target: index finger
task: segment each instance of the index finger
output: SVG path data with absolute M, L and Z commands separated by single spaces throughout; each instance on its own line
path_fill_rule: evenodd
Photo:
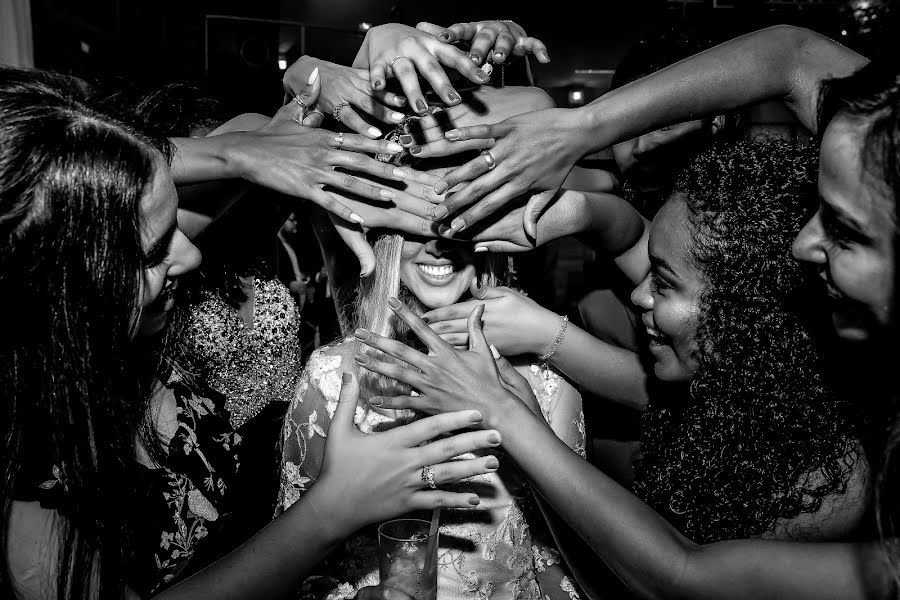
M 483 415 L 477 410 L 464 410 L 435 415 L 415 421 L 402 427 L 393 429 L 381 435 L 390 435 L 394 432 L 401 436 L 409 446 L 416 447 L 423 443 L 453 431 L 477 427 L 483 422 Z M 476 448 L 465 448 L 462 453 Z
M 415 314 L 404 304 L 396 298 L 390 298 L 388 301 L 389 306 L 400 319 L 403 320 L 430 351 L 436 354 L 448 351 L 453 351 L 453 348 L 428 326 L 419 316 Z
M 432 323 L 467 318 L 471 312 L 478 304 L 482 304 L 484 301 L 466 301 L 460 303 L 438 308 L 423 314 L 422 319 L 428 323 Z

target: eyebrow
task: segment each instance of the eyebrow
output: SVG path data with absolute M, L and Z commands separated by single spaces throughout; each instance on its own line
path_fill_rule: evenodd
M 680 278 L 675 271 L 663 258 L 659 257 L 650 256 L 650 264 L 658 270 L 665 270 L 669 272 L 671 276 L 680 281 Z
M 146 266 L 154 266 L 158 264 L 164 259 L 166 255 L 173 236 L 177 228 L 177 223 L 173 223 L 169 228 L 148 250 L 144 256 L 144 262 Z

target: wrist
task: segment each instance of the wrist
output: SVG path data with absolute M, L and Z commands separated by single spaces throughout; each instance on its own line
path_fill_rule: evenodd
M 583 156 L 598 151 L 611 145 L 612 141 L 609 130 L 609 119 L 603 117 L 605 101 L 601 98 L 585 106 L 573 109 L 578 135 L 575 140 L 582 146 Z
M 491 408 L 489 411 L 481 410 L 484 417 L 484 428 L 498 430 L 503 438 L 517 420 L 519 414 L 523 411 L 531 416 L 531 411 L 527 406 L 524 401 L 520 400 L 514 393 L 504 388 L 502 394 L 490 404 Z
M 238 178 L 253 181 L 251 164 L 245 148 L 251 143 L 250 134 L 246 132 L 232 132 L 215 137 L 220 138 L 221 143 L 215 158 L 222 163 L 226 178 Z
M 552 311 L 542 308 L 540 316 L 538 320 L 536 330 L 539 334 L 535 337 L 533 346 L 529 349 L 529 353 L 538 356 L 545 354 L 552 345 L 555 339 L 561 317 Z
M 333 476 L 326 475 L 315 482 L 296 505 L 303 505 L 311 523 L 315 524 L 317 536 L 311 538 L 328 545 L 342 541 L 362 527 L 368 524 L 359 518 L 360 512 L 356 506 L 350 506 L 347 500 L 348 496 L 345 491 L 335 485 Z

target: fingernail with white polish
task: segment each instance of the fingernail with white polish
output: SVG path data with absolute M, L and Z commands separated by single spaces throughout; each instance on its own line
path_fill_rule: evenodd
M 475 253 L 487 252 L 489 250 L 487 247 L 483 246 L 476 246 L 474 250 Z
M 354 222 L 359 224 L 363 224 L 364 223 L 364 219 L 362 217 L 355 213 L 351 212 L 349 216 L 349 219 Z
M 490 347 L 491 352 L 494 359 L 496 359 L 500 358 L 500 354 L 496 348 L 492 343 L 489 347 Z
M 318 67 L 315 67 L 309 76 L 307 85 L 312 85 L 318 78 L 319 72 Z
M 388 148 L 391 152 L 396 153 L 401 152 L 403 151 L 403 147 L 396 143 L 392 142 L 388 144 Z
M 392 119 L 396 121 L 401 121 L 404 119 L 404 115 L 401 113 L 397 112 L 393 112 L 391 115 Z
M 374 127 L 370 127 L 367 132 L 372 136 L 376 137 L 380 137 L 382 135 L 380 130 Z
M 394 176 L 400 178 L 404 178 L 408 177 L 408 176 L 407 172 L 401 169 L 397 168 L 396 168 L 392 171 Z
M 392 191 L 387 189 L 380 189 L 379 191 L 379 195 L 384 198 L 395 198 L 396 194 Z

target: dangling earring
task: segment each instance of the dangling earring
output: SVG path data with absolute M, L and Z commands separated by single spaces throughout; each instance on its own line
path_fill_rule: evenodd
M 689 389 L 689 393 L 692 399 L 696 401 L 699 400 L 697 392 L 697 379 L 693 379 L 690 384 Z

